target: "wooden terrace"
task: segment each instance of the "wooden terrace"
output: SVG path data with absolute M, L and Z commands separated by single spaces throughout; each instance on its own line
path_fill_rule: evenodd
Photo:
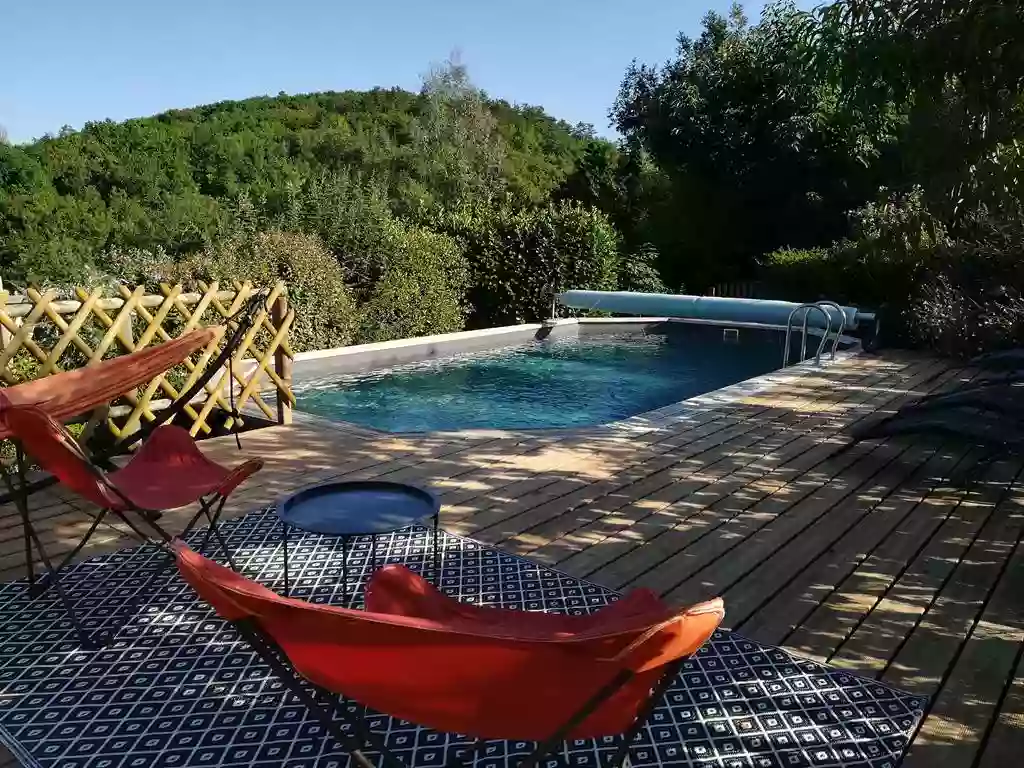
M 1016 764 L 1024 750 L 1024 496 L 1018 482 L 1024 456 L 986 463 L 977 449 L 930 439 L 865 442 L 846 449 L 843 427 L 890 410 L 916 395 L 957 385 L 976 373 L 916 354 L 855 357 L 728 404 L 664 408 L 629 430 L 600 427 L 572 431 L 389 436 L 314 423 L 271 427 L 242 435 L 242 454 L 264 456 L 268 466 L 230 499 L 230 515 L 258 508 L 299 487 L 333 478 L 401 480 L 432 487 L 443 499 L 442 527 L 612 588 L 648 587 L 681 604 L 723 594 L 727 610 L 725 626 L 744 635 L 932 698 L 931 708 L 904 762 L 906 768 L 990 768 Z M 91 522 L 80 502 L 52 490 L 34 498 L 33 513 L 52 552 L 68 551 Z M 25 573 L 20 521 L 13 507 L 0 508 L 0 581 L 16 580 Z M 132 543 L 114 526 L 107 526 L 85 554 L 90 555 Z M 202 448 L 226 464 L 241 461 L 233 438 L 205 441 Z M 3 751 L 0 767 L 14 763 Z

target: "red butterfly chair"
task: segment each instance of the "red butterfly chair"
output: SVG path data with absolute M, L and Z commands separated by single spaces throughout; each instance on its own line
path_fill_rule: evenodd
M 617 766 L 685 660 L 709 638 L 725 615 L 720 598 L 683 610 L 667 608 L 650 590 L 635 590 L 607 608 L 583 617 L 471 606 L 450 599 L 405 567 L 392 565 L 376 571 L 366 588 L 366 611 L 314 604 L 284 597 L 196 553 L 179 540 L 174 542 L 179 570 L 200 596 L 235 627 L 290 689 L 363 768 L 373 765 L 360 750 L 367 745 L 380 752 L 388 766 L 401 766 L 378 735 L 336 702 L 338 693 L 381 712 L 437 730 L 476 736 L 476 744 L 456 762 L 466 761 L 491 738 L 540 742 L 522 765 L 531 767 L 566 739 L 620 735 L 612 766 Z M 322 706 L 299 677 L 309 682 L 331 707 Z M 349 723 L 358 738 L 342 730 L 334 715 Z
M 64 485 L 100 508 L 91 525 L 79 543 L 58 565 L 54 566 L 29 518 L 25 516 L 23 523 L 48 573 L 40 582 L 31 584 L 34 595 L 51 584 L 57 589 L 83 646 L 93 649 L 99 645 L 85 630 L 60 582 L 59 573 L 85 545 L 109 513 L 119 517 L 140 539 L 164 546 L 173 539 L 156 521 L 156 512 L 199 503 L 199 509 L 186 525 L 181 535 L 187 535 L 204 515 L 209 524 L 201 549 L 214 536 L 233 568 L 233 561 L 217 524 L 227 498 L 245 480 L 262 467 L 262 460 L 251 459 L 233 469 L 227 469 L 205 457 L 186 430 L 170 424 L 157 428 L 122 468 L 106 474 L 92 463 L 70 433 L 44 410 L 34 405 L 13 405 L 0 410 L 0 419 L 33 458 Z M 138 594 L 144 595 L 148 586 L 160 572 L 156 571 Z

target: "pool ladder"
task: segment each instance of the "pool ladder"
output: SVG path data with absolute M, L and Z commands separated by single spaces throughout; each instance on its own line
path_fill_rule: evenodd
M 812 310 L 820 311 L 825 320 L 825 330 L 815 353 L 815 364 L 820 365 L 822 352 L 828 342 L 828 338 L 832 330 L 832 316 L 826 309 L 835 309 L 840 318 L 839 325 L 836 331 L 832 346 L 830 359 L 835 359 L 840 339 L 841 332 L 845 326 L 845 315 L 841 306 L 833 301 L 823 300 L 817 302 L 801 304 L 793 309 L 788 318 L 787 324 L 782 366 L 787 367 L 789 363 L 792 333 L 794 328 L 794 320 L 799 312 L 803 309 L 803 316 L 800 357 L 798 362 L 804 361 L 807 357 L 808 318 Z

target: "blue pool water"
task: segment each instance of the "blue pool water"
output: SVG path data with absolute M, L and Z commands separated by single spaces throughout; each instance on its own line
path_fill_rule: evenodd
M 779 368 L 782 344 L 778 332 L 745 332 L 738 342 L 724 342 L 721 329 L 698 327 L 679 334 L 612 336 L 541 342 L 403 366 L 368 374 L 342 375 L 296 390 L 298 410 L 387 432 L 414 432 L 476 428 L 562 428 L 606 423 L 648 411 Z

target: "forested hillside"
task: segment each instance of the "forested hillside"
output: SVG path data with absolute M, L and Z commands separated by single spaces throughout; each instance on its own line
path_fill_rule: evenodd
M 186 109 L 122 123 L 98 122 L 23 146 L 0 145 L 0 266 L 8 285 L 29 281 L 58 285 L 111 280 L 288 278 L 300 306 L 299 347 L 322 346 L 460 329 L 468 322 L 479 325 L 537 319 L 550 305 L 552 291 L 569 285 L 618 286 L 623 243 L 603 212 L 575 202 L 570 192 L 580 159 L 595 147 L 614 153 L 613 146 L 533 108 L 488 99 L 468 82 L 464 68 L 451 64 L 432 73 L 419 94 L 396 89 L 259 98 Z M 627 282 L 639 276 L 633 267 L 622 278 Z
M 806 13 L 785 2 L 770 4 L 757 24 L 747 20 L 737 5 L 729 15 L 708 14 L 699 36 L 682 38 L 672 61 L 631 66 L 608 107 L 621 137 L 615 144 L 595 137 L 589 126 L 570 126 L 538 109 L 492 100 L 471 85 L 464 67 L 450 63 L 426 77 L 421 93 L 387 90 L 273 97 L 209 105 L 121 123 L 96 123 L 21 147 L 0 143 L 0 270 L 6 283 L 189 280 L 232 277 L 287 278 L 300 311 L 299 346 L 306 348 L 538 319 L 549 309 L 552 292 L 568 287 L 702 291 L 723 281 L 755 280 L 773 297 L 807 300 L 824 296 L 883 310 L 888 339 L 962 355 L 993 347 L 1024 344 L 1024 97 L 1024 4 L 989 0 L 838 0 Z

